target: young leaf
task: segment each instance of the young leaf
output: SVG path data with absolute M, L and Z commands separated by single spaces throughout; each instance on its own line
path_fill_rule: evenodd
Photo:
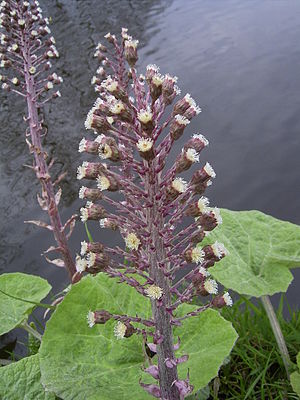
M 103 400 L 136 398 L 140 400 L 152 398 L 138 384 L 140 378 L 144 381 L 148 379 L 141 369 L 144 362 L 143 340 L 141 336 L 134 335 L 122 340 L 117 340 L 113 333 L 115 322 L 109 321 L 104 325 L 99 325 L 89 328 L 86 320 L 86 316 L 89 310 L 106 309 L 114 313 L 144 316 L 146 318 L 151 316 L 150 301 L 140 295 L 131 287 L 118 284 L 116 280 L 112 280 L 100 273 L 95 277 L 88 276 L 72 287 L 47 324 L 40 350 L 40 355 L 42 382 L 50 391 L 54 391 L 58 396 L 65 400 L 88 398 L 90 400 L 99 399 Z M 191 384 L 195 386 L 195 391 L 206 385 L 216 374 L 225 357 L 229 354 L 235 342 L 237 335 L 230 323 L 224 320 L 217 311 L 209 310 L 197 317 L 193 317 L 184 322 L 183 326 L 174 330 L 174 335 L 182 337 L 182 347 L 176 353 L 179 357 L 188 353 L 190 357 L 187 363 L 179 365 L 179 375 L 185 377 L 189 367 Z M 197 306 L 183 305 L 181 311 L 188 312 L 194 310 Z
M 224 209 L 220 211 L 224 223 L 208 235 L 207 242 L 219 241 L 224 244 L 230 254 L 215 265 L 210 271 L 214 278 L 225 286 L 239 293 L 258 297 L 286 291 L 293 278 L 289 268 L 300 266 L 300 226 L 285 221 L 281 221 L 258 211 L 232 211 Z
M 51 287 L 47 281 L 37 276 L 20 273 L 8 273 L 0 275 L 0 335 L 10 331 L 19 325 L 24 320 L 34 307 L 35 305 L 30 303 L 31 300 L 34 303 L 41 301 L 48 294 L 51 289 Z M 21 298 L 26 299 L 26 302 L 19 299 Z
M 45 391 L 40 381 L 40 375 L 39 358 L 37 354 L 23 359 L 17 362 L 11 364 L 5 367 L 0 368 L 0 399 L 5 400 L 55 400 L 55 395 Z

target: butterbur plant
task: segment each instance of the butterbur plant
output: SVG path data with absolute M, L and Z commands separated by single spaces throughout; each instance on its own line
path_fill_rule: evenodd
M 27 221 L 52 231 L 56 244 L 44 252 L 48 261 L 68 271 L 72 286 L 66 297 L 64 290 L 52 304 L 42 302 L 52 289 L 47 281 L 37 276 L 18 273 L 5 273 L 0 275 L 0 336 L 21 327 L 30 334 L 27 357 L 20 361 L 0 359 L 0 391 L 0 398 L 52 398 L 75 399 L 148 398 L 152 396 L 164 400 L 181 400 L 206 385 L 218 374 L 222 387 L 230 382 L 224 371 L 229 370 L 235 379 L 236 357 L 226 359 L 237 337 L 235 330 L 216 310 L 233 304 L 228 292 L 219 292 L 217 281 L 239 294 L 261 298 L 277 342 L 282 361 L 281 370 L 285 367 L 287 379 L 284 383 L 279 371 L 280 385 L 291 382 L 295 391 L 299 391 L 299 375 L 293 364 L 296 347 L 290 354 L 268 296 L 286 291 L 292 279 L 289 269 L 300 264 L 299 247 L 300 227 L 256 211 L 229 211 L 211 207 L 205 192 L 216 176 L 211 164 L 202 161 L 202 152 L 209 142 L 201 133 L 195 133 L 186 141 L 172 165 L 173 155 L 190 123 L 201 111 L 189 93 L 181 97 L 176 77 L 161 74 L 157 65 L 148 65 L 144 76 L 136 71 L 138 42 L 123 27 L 120 41 L 112 34 L 106 34 L 107 45 L 99 43 L 94 55 L 100 64 L 92 81 L 98 97 L 86 118 L 87 135 L 80 141 L 79 152 L 84 154 L 84 162 L 78 167 L 77 178 L 83 182 L 78 196 L 87 203 L 82 205 L 79 218 L 86 226 L 88 239 L 82 241 L 79 254 L 73 258 L 68 243 L 77 215 L 62 223 L 58 208 L 62 192 L 58 185 L 65 175 L 54 176 L 53 168 L 55 161 L 48 156 L 43 138 L 47 132 L 44 117 L 48 101 L 60 97 L 57 87 L 63 80 L 52 70 L 51 62 L 59 56 L 46 18 L 36 0 L 0 0 L 0 85 L 6 93 L 19 95 L 27 106 L 25 138 L 34 161 L 31 166 L 42 187 L 38 200 L 40 207 L 48 213 L 49 221 Z M 259 385 L 261 398 L 270 395 L 265 391 L 270 358 L 260 370 L 252 370 L 243 358 L 243 364 L 253 380 L 249 387 L 243 382 L 248 397 Z M 46 308 L 51 317 L 45 326 L 29 323 L 31 314 L 36 307 Z M 118 246 L 113 247 L 103 240 L 108 228 L 119 237 Z M 96 222 L 99 228 L 99 239 L 89 233 L 90 220 Z M 217 380 L 213 382 L 214 397 L 218 396 Z M 47 258 L 50 252 L 59 253 L 58 258 Z M 217 374 L 225 358 L 229 363 Z M 272 389 L 277 390 L 271 370 Z M 290 396 L 285 386 L 283 396 Z M 243 321 L 238 319 L 237 327 L 242 326 Z M 237 307 L 231 319 L 236 317 Z
M 42 138 L 47 132 L 43 125 L 43 106 L 50 100 L 61 96 L 56 87 L 62 82 L 62 78 L 55 73 L 51 71 L 52 66 L 51 61 L 59 56 L 58 52 L 55 46 L 55 40 L 50 31 L 48 19 L 43 17 L 38 1 L 34 0 L 27 1 L 11 0 L 5 0 L 0 3 L 1 10 L 0 19 L 0 65 L 1 69 L 0 80 L 3 89 L 23 97 L 26 101 L 28 115 L 24 119 L 27 125 L 26 134 L 26 141 L 34 158 L 33 169 L 42 186 L 42 193 L 38 197 L 38 201 L 42 209 L 48 213 L 50 222 L 36 221 L 27 221 L 48 229 L 53 232 L 56 242 L 56 246 L 51 246 L 45 253 L 52 251 L 59 253 L 61 258 L 51 259 L 45 258 L 50 262 L 60 267 L 65 267 L 69 274 L 70 280 L 77 280 L 81 277 L 76 273 L 75 264 L 68 245 L 68 239 L 74 227 L 76 215 L 73 215 L 64 225 L 61 220 L 58 207 L 61 196 L 61 189 L 56 190 L 56 187 L 65 175 L 61 174 L 55 181 L 51 176 L 50 170 L 54 163 L 54 159 L 50 160 L 42 144 Z
M 175 142 L 180 139 L 192 118 L 197 116 L 201 111 L 189 93 L 176 101 L 176 96 L 180 95 L 176 77 L 160 74 L 157 65 L 148 65 L 145 75 L 139 75 L 135 67 L 138 58 L 137 49 L 138 41 L 128 35 L 127 29 L 122 29 L 121 42 L 112 34 L 105 35 L 109 45 L 98 44 L 95 56 L 101 64 L 92 80 L 99 97 L 88 114 L 85 124 L 86 128 L 93 131 L 96 137 L 82 138 L 78 149 L 95 157 L 78 167 L 78 179 L 91 183 L 80 188 L 79 197 L 88 201 L 80 210 L 82 221 L 97 221 L 102 229 L 110 229 L 121 234 L 125 246 L 112 248 L 101 243 L 82 241 L 81 246 L 81 256 L 77 256 L 76 265 L 78 274 L 103 272 L 132 287 L 151 302 L 152 316 L 148 320 L 136 315 L 116 315 L 107 310 L 94 310 L 89 312 L 87 317 L 90 328 L 97 324 L 103 324 L 112 319 L 116 321 L 114 332 L 116 339 L 124 340 L 133 335 L 142 335 L 152 352 L 158 355 L 145 371 L 156 380 L 158 384 L 139 383 L 147 392 L 157 398 L 168 400 L 183 399 L 194 390 L 187 376 L 178 376 L 177 365 L 188 360 L 189 354 L 177 358 L 175 353 L 181 340 L 173 337 L 173 327 L 178 326 L 187 318 L 194 318 L 208 308 L 232 305 L 229 293 L 218 294 L 218 284 L 210 277 L 209 268 L 226 256 L 227 251 L 223 245 L 217 242 L 201 247 L 201 241 L 222 222 L 219 210 L 209 206 L 209 200 L 204 195 L 206 188 L 211 185 L 215 172 L 209 163 L 202 164 L 193 174 L 190 181 L 183 180 L 181 174 L 200 162 L 200 153 L 209 143 L 203 135 L 196 133 L 186 142 L 171 168 L 167 168 L 167 158 Z M 195 310 L 184 314 L 180 313 L 180 306 L 184 303 L 191 303 L 196 295 L 208 300 Z

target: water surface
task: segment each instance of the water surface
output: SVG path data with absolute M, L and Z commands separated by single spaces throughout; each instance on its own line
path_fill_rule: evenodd
M 131 34 L 140 40 L 140 73 L 150 62 L 160 65 L 162 73 L 168 72 L 179 77 L 179 86 L 197 99 L 204 112 L 189 125 L 189 133 L 200 131 L 210 140 L 210 145 L 201 160 L 211 162 L 217 173 L 217 178 L 208 193 L 212 204 L 235 210 L 257 209 L 281 219 L 300 224 L 299 203 L 300 187 L 299 183 L 300 83 L 300 2 L 296 0 L 245 0 L 188 0 L 152 1 L 40 0 L 45 15 L 51 16 L 53 22 L 51 26 L 61 57 L 57 64 L 57 72 L 65 78 L 61 91 L 64 96 L 47 109 L 46 116 L 49 132 L 46 139 L 48 151 L 58 159 L 57 171 L 68 170 L 68 177 L 63 186 L 62 216 L 65 220 L 83 205 L 77 198 L 79 184 L 76 180 L 76 169 L 82 159 L 77 151 L 79 142 L 85 132 L 83 124 L 87 113 L 96 97 L 89 82 L 97 66 L 92 56 L 96 45 L 106 32 L 118 33 L 123 25 L 128 27 Z M 36 193 L 39 187 L 30 170 L 23 165 L 31 162 L 24 140 L 22 120 L 23 101 L 1 93 L 0 201 L 1 225 L 0 256 L 0 271 L 19 271 L 42 275 L 51 282 L 56 293 L 66 285 L 67 279 L 65 272 L 48 264 L 40 254 L 52 244 L 51 234 L 36 227 L 23 224 L 24 220 L 45 218 L 36 201 Z M 300 271 L 294 270 L 295 279 L 288 292 L 288 299 L 295 306 L 299 304 Z M 71 246 L 74 253 L 79 250 L 81 240 L 86 237 L 82 226 L 79 222 L 71 240 Z M 183 137 L 176 145 L 179 152 L 184 143 Z M 118 239 L 109 239 L 115 243 Z

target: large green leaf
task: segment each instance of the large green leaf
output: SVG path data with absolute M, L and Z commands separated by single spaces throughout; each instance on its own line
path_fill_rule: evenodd
M 45 391 L 40 381 L 41 376 L 40 374 L 39 359 L 38 355 L 33 355 L 35 356 L 28 357 L 4 367 L 0 367 L 0 396 L 1 400 L 54 400 L 55 398 L 54 394 L 49 393 Z
M 88 311 L 105 308 L 113 313 L 136 315 L 150 317 L 150 301 L 138 294 L 134 289 L 123 284 L 119 284 L 102 274 L 93 278 L 89 276 L 81 280 L 78 284 L 74 285 L 63 301 L 57 308 L 47 325 L 40 350 L 40 356 L 42 380 L 45 386 L 64 400 L 73 400 L 152 399 L 138 384 L 140 378 L 144 381 L 148 379 L 141 369 L 144 359 L 142 337 L 134 335 L 130 338 L 118 341 L 113 334 L 114 323 L 110 321 L 103 325 L 98 325 L 91 328 L 87 327 L 86 316 Z M 186 364 L 182 364 L 180 370 L 180 377 L 185 378 L 188 368 L 190 368 L 191 383 L 198 389 L 208 383 L 216 374 L 225 357 L 229 354 L 235 342 L 237 335 L 230 323 L 222 318 L 217 311 L 208 310 L 198 317 L 194 317 L 186 321 L 184 326 L 175 330 L 175 336 L 181 336 L 182 344 L 177 355 L 190 353 L 190 358 Z M 196 306 L 185 305 L 185 311 L 192 311 Z
M 239 293 L 258 297 L 286 291 L 293 278 L 289 268 L 300 266 L 300 226 L 273 218 L 258 211 L 233 211 L 222 209 L 221 213 L 223 220 L 223 224 L 209 234 L 206 240 L 209 244 L 216 240 L 223 243 L 228 250 L 230 254 L 215 265 L 210 271 L 215 278 L 226 287 Z
M 189 357 L 187 362 L 179 365 L 179 376 L 186 377 L 189 369 L 191 384 L 194 385 L 195 390 L 202 388 L 214 378 L 218 373 L 219 368 L 230 352 L 237 338 L 237 334 L 231 324 L 221 316 L 218 311 L 209 309 L 196 317 L 187 319 L 183 326 L 174 330 L 174 336 L 178 335 L 181 340 L 181 345 L 179 349 L 176 353 L 177 357 L 188 353 Z M 181 308 L 187 312 L 196 307 L 185 305 Z
M 1 335 L 11 330 L 20 324 L 27 316 L 35 305 L 30 302 L 40 302 L 50 291 L 51 287 L 47 281 L 37 276 L 29 275 L 21 273 L 9 273 L 0 275 L 0 335 Z M 24 299 L 28 301 L 26 302 L 19 299 Z
M 296 371 L 292 373 L 290 377 L 291 384 L 293 388 L 293 389 L 297 394 L 299 397 L 300 399 L 300 373 Z M 300 372 L 300 353 L 298 353 L 297 358 L 297 364 Z

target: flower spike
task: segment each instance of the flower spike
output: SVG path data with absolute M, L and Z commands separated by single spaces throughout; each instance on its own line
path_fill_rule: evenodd
M 169 400 L 181 400 L 193 391 L 188 378 L 179 378 L 177 365 L 188 361 L 188 355 L 176 357 L 175 352 L 180 344 L 174 345 L 172 327 L 181 325 L 181 319 L 195 317 L 206 308 L 213 307 L 219 308 L 231 304 L 229 293 L 218 295 L 218 284 L 210 276 L 208 269 L 216 262 L 220 262 L 228 253 L 223 245 L 217 242 L 201 247 L 200 243 L 207 234 L 222 222 L 219 210 L 209 206 L 209 200 L 203 194 L 216 175 L 210 163 L 200 165 L 202 152 L 209 143 L 202 134 L 196 133 L 186 142 L 171 168 L 166 169 L 166 159 L 175 141 L 179 141 L 189 126 L 191 119 L 201 112 L 189 93 L 176 101 L 180 91 L 176 85 L 177 78 L 160 72 L 155 64 L 147 65 L 145 76 L 137 73 L 136 66 L 138 58 L 138 42 L 128 34 L 128 30 L 123 28 L 120 41 L 113 35 L 107 34 L 107 52 L 100 45 L 96 50 L 96 58 L 106 61 L 98 68 L 96 78 L 92 80 L 100 94 L 87 117 L 86 128 L 97 133 L 96 141 L 86 137 L 80 142 L 79 151 L 95 157 L 94 161 L 84 162 L 78 169 L 78 178 L 88 180 L 89 187 L 83 186 L 80 190 L 80 198 L 92 201 L 81 209 L 81 220 L 99 220 L 100 228 L 119 229 L 124 241 L 123 247 L 104 247 L 98 242 L 81 244 L 81 255 L 86 261 L 79 261 L 79 267 L 87 273 L 102 271 L 122 283 L 130 286 L 151 302 L 152 317 L 146 320 L 137 315 L 123 316 L 89 313 L 88 324 L 93 325 L 100 318 L 100 323 L 110 317 L 117 321 L 114 330 L 115 339 L 125 339 L 140 333 L 147 341 L 148 348 L 157 354 L 157 365 L 153 364 L 144 370 L 158 381 L 158 385 L 139 383 L 152 396 Z M 176 317 L 176 310 L 183 303 L 190 303 L 194 297 L 202 295 L 206 305 L 181 317 Z M 180 174 L 193 167 L 197 168 L 190 181 L 184 179 Z M 115 189 L 123 196 L 119 202 L 112 194 Z M 189 224 L 185 229 L 182 224 L 184 218 Z M 174 104 L 168 116 L 166 109 Z M 110 60 L 109 54 L 114 54 L 115 61 Z M 188 263 L 190 272 L 186 272 Z

